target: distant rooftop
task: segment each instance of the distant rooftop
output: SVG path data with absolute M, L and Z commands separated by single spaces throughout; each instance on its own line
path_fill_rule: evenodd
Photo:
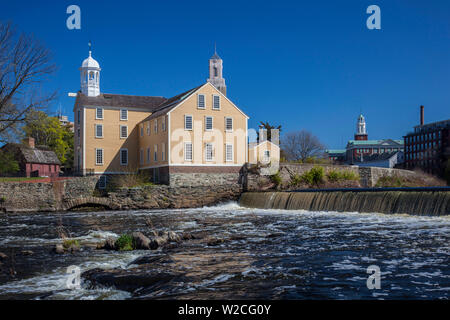
M 384 145 L 389 146 L 402 145 L 403 147 L 404 142 L 403 140 L 397 139 L 382 139 L 380 140 L 349 140 L 347 145 L 353 145 L 357 146 L 361 145 L 365 146 L 370 145 Z
M 422 125 L 419 125 L 414 127 L 414 132 L 417 133 L 421 132 L 434 130 L 439 129 L 450 128 L 450 119 L 446 120 L 431 123 L 420 126 Z M 410 133 L 408 134 L 413 134 L 411 133 Z

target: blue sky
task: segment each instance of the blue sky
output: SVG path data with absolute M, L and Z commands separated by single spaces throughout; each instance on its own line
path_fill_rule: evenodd
M 67 97 L 67 93 L 79 90 L 79 66 L 88 53 L 87 42 L 93 40 L 93 57 L 101 64 L 101 91 L 109 93 L 164 96 L 169 97 L 205 82 L 208 76 L 208 60 L 213 53 L 214 42 L 217 42 L 218 52 L 224 61 L 224 74 L 228 88 L 228 96 L 250 116 L 249 126 L 255 128 L 260 120 L 282 125 L 283 132 L 305 129 L 314 133 L 330 148 L 341 148 L 354 134 L 357 117 L 361 109 L 366 118 L 369 139 L 400 138 L 419 122 L 419 105 L 425 105 L 425 122 L 450 119 L 450 1 L 392 0 L 239 1 L 132 1 L 78 1 L 9 1 L 2 4 L 0 19 L 12 21 L 22 32 L 32 32 L 51 49 L 59 69 L 46 88 L 59 90 L 59 99 L 53 107 L 55 111 L 61 104 L 66 113 L 73 119 L 73 99 Z M 81 30 L 67 30 L 66 25 L 66 7 L 75 3 L 81 7 Z M 368 30 L 366 26 L 366 8 L 374 3 L 381 8 L 381 30 Z

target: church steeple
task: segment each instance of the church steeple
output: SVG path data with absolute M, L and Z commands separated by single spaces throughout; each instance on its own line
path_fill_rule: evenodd
M 96 96 L 100 95 L 100 81 L 99 83 L 101 69 L 98 62 L 92 58 L 91 42 L 89 42 L 89 56 L 83 61 L 82 65 L 79 70 L 80 72 L 81 92 L 87 96 Z
M 218 56 L 216 48 L 216 44 L 215 46 L 214 55 L 210 58 L 209 63 L 209 78 L 207 81 L 209 82 L 225 95 L 226 95 L 226 89 L 225 80 L 223 77 L 223 63 L 222 59 Z

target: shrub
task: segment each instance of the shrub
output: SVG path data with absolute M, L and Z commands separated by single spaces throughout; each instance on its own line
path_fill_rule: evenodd
M 341 180 L 341 176 L 340 172 L 335 170 L 331 170 L 327 175 L 327 179 L 332 182 L 336 182 L 340 180 Z
M 271 176 L 271 181 L 277 185 L 275 186 L 279 186 L 282 182 L 282 179 L 280 174 L 279 171 L 278 172 Z
M 79 248 L 80 246 L 80 244 L 78 240 L 74 239 L 65 239 L 63 242 L 63 248 L 67 250 L 71 248 Z
M 359 180 L 359 175 L 352 171 L 343 171 L 342 174 L 342 179 L 345 180 Z
M 129 251 L 133 250 L 135 246 L 134 245 L 132 236 L 128 234 L 123 234 L 116 240 L 115 245 L 118 249 L 120 251 Z
M 291 175 L 290 184 L 290 185 L 295 186 L 296 186 L 302 183 L 302 177 L 300 175 L 296 174 L 295 173 L 292 177 Z
M 143 186 L 154 185 L 150 181 L 150 177 L 148 172 L 139 171 L 131 169 L 129 172 L 111 177 L 111 178 L 107 185 L 107 190 L 110 191 L 115 190 L 119 188 L 129 188 Z
M 310 170 L 306 172 L 302 175 L 302 180 L 306 183 L 310 185 L 314 185 L 316 186 L 322 183 L 325 175 L 324 172 L 324 168 L 319 166 L 315 166 L 317 167 L 314 167 Z

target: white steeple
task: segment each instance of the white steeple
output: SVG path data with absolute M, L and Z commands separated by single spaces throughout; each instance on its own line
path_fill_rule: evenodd
M 357 129 L 356 134 L 359 135 L 367 135 L 366 128 L 366 124 L 364 116 L 361 113 L 357 121 Z
M 91 44 L 89 41 L 89 56 L 84 60 L 80 69 L 81 92 L 87 96 L 96 96 L 100 95 L 100 73 L 101 69 L 98 62 L 92 58 Z
M 209 82 L 225 95 L 226 95 L 226 89 L 225 80 L 223 77 L 223 63 L 222 59 L 218 56 L 216 49 L 216 45 L 215 47 L 215 51 L 214 55 L 210 58 L 209 63 L 209 78 L 207 81 Z

